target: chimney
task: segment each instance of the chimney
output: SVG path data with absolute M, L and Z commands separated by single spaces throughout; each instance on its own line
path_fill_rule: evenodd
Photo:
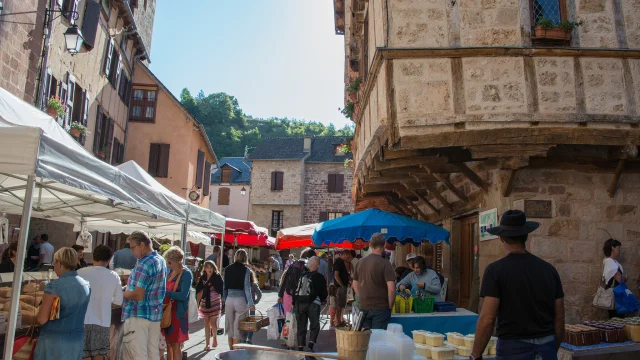
M 310 136 L 306 136 L 305 135 L 304 140 L 303 152 L 305 152 L 307 153 L 311 151 L 311 140 L 312 140 Z

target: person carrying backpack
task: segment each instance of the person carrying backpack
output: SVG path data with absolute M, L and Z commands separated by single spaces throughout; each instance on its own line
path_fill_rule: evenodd
M 292 304 L 292 297 L 296 291 L 299 283 L 300 277 L 307 269 L 306 265 L 307 259 L 316 256 L 315 250 L 311 248 L 307 248 L 302 251 L 300 260 L 294 262 L 283 275 L 278 293 L 278 302 L 283 304 L 285 313 L 291 312 Z
M 301 275 L 293 300 L 297 324 L 298 351 L 303 351 L 306 343 L 307 335 L 307 324 L 310 323 L 310 332 L 308 345 L 308 349 L 312 352 L 320 331 L 320 320 L 321 304 L 325 302 L 328 295 L 326 281 L 324 276 L 318 272 L 320 265 L 320 258 L 313 256 L 307 263 L 308 270 Z

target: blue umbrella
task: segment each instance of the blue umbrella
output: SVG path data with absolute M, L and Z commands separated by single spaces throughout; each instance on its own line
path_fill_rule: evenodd
M 360 212 L 323 222 L 317 226 L 312 237 L 314 244 L 319 247 L 334 244 L 339 244 L 345 241 L 353 242 L 359 239 L 367 242 L 374 233 L 383 233 L 388 243 L 399 242 L 403 244 L 410 243 L 417 246 L 425 240 L 434 244 L 443 241 L 449 245 L 450 232 L 430 223 L 375 209 L 369 209 Z

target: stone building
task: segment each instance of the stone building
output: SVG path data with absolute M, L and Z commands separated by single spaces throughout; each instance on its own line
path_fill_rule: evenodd
M 244 220 L 248 220 L 249 212 L 249 200 L 251 189 L 251 178 L 252 162 L 242 157 L 227 157 L 219 159 L 219 167 L 212 172 L 211 179 L 211 198 L 209 208 L 213 211 L 228 217 Z
M 349 140 L 345 137 L 318 137 L 288 137 L 264 139 L 248 158 L 253 164 L 251 179 L 252 190 L 249 201 L 249 219 L 271 231 L 271 236 L 275 236 L 279 229 L 308 224 L 335 218 L 353 212 L 353 205 L 351 201 L 352 169 L 344 166 L 346 159 L 351 158 L 351 154 L 342 153 L 341 145 Z
M 430 256 L 449 280 L 448 300 L 477 311 L 479 282 L 487 265 L 504 255 L 500 241 L 488 239 L 483 230 L 508 209 L 521 209 L 542 226 L 528 240 L 528 249 L 556 266 L 565 287 L 567 323 L 606 317 L 606 313 L 590 305 L 601 275 L 602 245 L 610 236 L 623 242 L 621 262 L 630 280 L 640 276 L 640 209 L 640 168 L 637 157 L 640 134 L 640 7 L 637 1 L 576 0 L 572 1 L 500 0 L 486 1 L 410 0 L 334 0 L 336 34 L 345 34 L 345 81 L 348 86 L 359 77 L 364 84 L 345 94 L 346 106 L 353 102 L 355 183 L 353 198 L 356 210 L 375 207 L 434 222 L 452 231 L 451 246 L 429 247 Z M 557 26 L 560 21 L 583 22 L 571 31 L 535 27 L 541 16 Z M 405 253 L 416 249 L 398 246 L 396 259 L 403 259 Z M 490 221 L 482 212 L 495 210 L 498 217 Z
M 212 166 L 217 166 L 217 159 L 203 125 L 189 113 L 180 102 L 150 70 L 139 61 L 136 65 L 129 111 L 128 136 L 125 159 L 135 161 L 159 182 L 174 193 L 208 209 L 210 200 L 210 183 Z

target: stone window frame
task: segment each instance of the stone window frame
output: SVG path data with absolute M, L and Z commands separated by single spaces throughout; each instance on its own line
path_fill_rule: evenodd
M 272 210 L 271 229 L 271 236 L 276 236 L 278 231 L 284 227 L 284 211 L 282 210 Z
M 566 0 L 557 0 L 560 13 L 560 20 L 562 21 L 567 20 L 568 16 L 567 5 Z M 536 0 L 529 0 L 529 4 L 530 14 L 531 24 L 532 28 L 536 26 L 537 19 L 535 19 L 534 14 L 534 1 Z

